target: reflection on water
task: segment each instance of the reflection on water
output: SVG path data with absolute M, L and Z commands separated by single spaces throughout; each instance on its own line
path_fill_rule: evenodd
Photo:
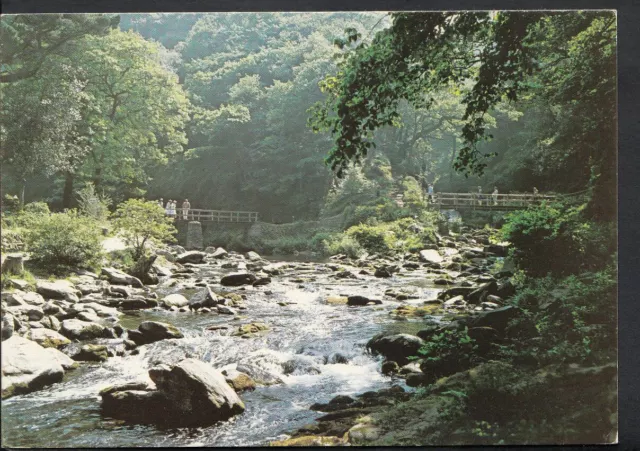
M 258 446 L 311 422 L 322 414 L 307 409 L 313 402 L 325 402 L 339 394 L 353 394 L 385 387 L 395 382 L 379 373 L 379 361 L 365 353 L 364 345 L 375 334 L 386 329 L 396 332 L 415 332 L 424 326 L 420 321 L 396 321 L 388 313 L 399 304 L 386 301 L 382 306 L 358 308 L 325 304 L 324 298 L 338 293 L 363 295 L 381 299 L 386 288 L 395 284 L 418 286 L 419 275 L 382 281 L 378 279 L 336 281 L 316 272 L 317 281 L 301 285 L 285 282 L 274 282 L 266 288 L 245 290 L 247 309 L 240 320 L 224 315 L 184 312 L 146 311 L 133 315 L 124 315 L 121 320 L 123 327 L 134 328 L 144 320 L 164 321 L 178 326 L 185 335 L 185 339 L 162 341 L 143 347 L 138 355 L 111 358 L 103 364 L 84 365 L 66 376 L 64 381 L 37 392 L 2 401 L 3 446 L 27 447 L 212 446 Z M 228 421 L 207 428 L 163 430 L 150 426 L 132 426 L 101 418 L 99 390 L 109 385 L 136 380 L 148 380 L 148 368 L 160 362 L 176 362 L 186 357 L 195 357 L 211 363 L 218 368 L 231 367 L 240 362 L 250 362 L 281 377 L 286 384 L 258 388 L 254 391 L 240 394 L 246 405 L 245 413 Z M 248 339 L 230 336 L 231 329 L 249 321 L 260 321 L 268 324 L 272 330 L 264 336 Z M 438 290 L 431 285 L 417 291 L 421 301 L 435 297 Z M 207 331 L 208 326 L 227 323 L 229 330 Z M 285 375 L 283 364 L 294 360 L 294 372 Z M 283 307 L 278 302 L 292 302 Z

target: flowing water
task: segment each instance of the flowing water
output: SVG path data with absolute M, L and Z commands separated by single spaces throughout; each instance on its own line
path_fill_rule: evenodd
M 359 294 L 382 300 L 385 288 L 413 286 L 420 298 L 415 303 L 434 298 L 438 290 L 427 283 L 421 270 L 387 279 L 363 277 L 357 280 L 337 280 L 327 277 L 331 272 L 323 264 L 307 263 L 294 268 L 292 276 L 316 278 L 302 283 L 288 281 L 288 277 L 276 276 L 270 285 L 238 291 L 247 295 L 246 307 L 239 320 L 227 315 L 153 310 L 123 316 L 119 322 L 125 327 L 134 328 L 143 320 L 155 320 L 174 324 L 183 331 L 185 338 L 178 340 L 166 340 L 142 347 L 139 354 L 112 358 L 101 364 L 82 364 L 81 368 L 67 372 L 63 381 L 36 392 L 11 398 L 2 402 L 3 445 L 18 447 L 109 447 L 132 446 L 261 446 L 312 421 L 323 414 L 308 409 L 314 402 L 326 402 L 338 394 L 355 394 L 403 383 L 379 373 L 379 360 L 365 353 L 365 344 L 375 334 L 383 330 L 414 331 L 421 329 L 421 322 L 395 321 L 388 313 L 400 303 L 386 299 L 382 305 L 363 307 L 326 304 L 326 296 L 342 294 Z M 160 362 L 174 363 L 186 357 L 193 357 L 209 362 L 217 369 L 232 368 L 239 362 L 252 363 L 284 379 L 284 384 L 257 387 L 256 391 L 240 393 L 247 410 L 230 420 L 207 428 L 163 430 L 153 426 L 128 425 L 101 416 L 99 391 L 109 385 L 148 379 L 148 368 Z M 267 335 L 247 339 L 229 335 L 234 327 L 252 321 L 266 322 L 272 329 Z M 227 271 L 206 266 L 193 278 L 217 276 Z M 171 292 L 193 292 L 183 288 L 158 288 L 159 296 Z M 230 326 L 228 330 L 208 331 L 207 327 L 218 324 Z

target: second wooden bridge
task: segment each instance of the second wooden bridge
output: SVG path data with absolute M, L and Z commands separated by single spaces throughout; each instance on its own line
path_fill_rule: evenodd
M 430 205 L 440 209 L 459 209 L 490 210 L 505 211 L 523 209 L 530 205 L 537 204 L 543 201 L 554 200 L 557 196 L 552 195 L 534 194 L 500 194 L 494 195 L 490 193 L 485 194 L 475 193 L 435 193 L 433 201 Z
M 186 220 L 189 221 L 211 222 L 228 223 L 252 223 L 258 221 L 258 212 L 244 211 L 229 211 L 217 210 L 195 209 L 189 209 L 186 214 L 180 209 L 178 209 L 176 217 L 177 220 L 182 221 Z

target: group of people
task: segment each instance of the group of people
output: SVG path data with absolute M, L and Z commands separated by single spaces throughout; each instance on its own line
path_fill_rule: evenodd
M 181 207 L 180 211 L 177 210 L 177 201 L 169 199 L 165 206 L 163 198 L 160 198 L 158 202 L 160 206 L 165 209 L 165 214 L 170 217 L 174 218 L 178 215 L 182 215 L 182 219 L 187 220 L 189 211 L 191 206 L 188 200 L 189 199 L 185 199 Z

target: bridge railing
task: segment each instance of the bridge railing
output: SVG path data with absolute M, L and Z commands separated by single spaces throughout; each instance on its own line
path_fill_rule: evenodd
M 217 210 L 195 209 L 189 209 L 187 215 L 187 220 L 192 221 L 228 222 L 248 223 L 257 222 L 258 220 L 258 212 L 240 211 L 225 211 Z M 184 211 L 178 209 L 176 217 L 179 220 L 184 220 Z
M 500 194 L 494 195 L 490 193 L 435 193 L 433 203 L 441 207 L 456 207 L 460 206 L 471 207 L 490 207 L 497 208 L 502 207 L 517 208 L 538 203 L 544 200 L 551 200 L 557 197 L 553 195 L 535 194 L 531 193 L 519 194 Z

